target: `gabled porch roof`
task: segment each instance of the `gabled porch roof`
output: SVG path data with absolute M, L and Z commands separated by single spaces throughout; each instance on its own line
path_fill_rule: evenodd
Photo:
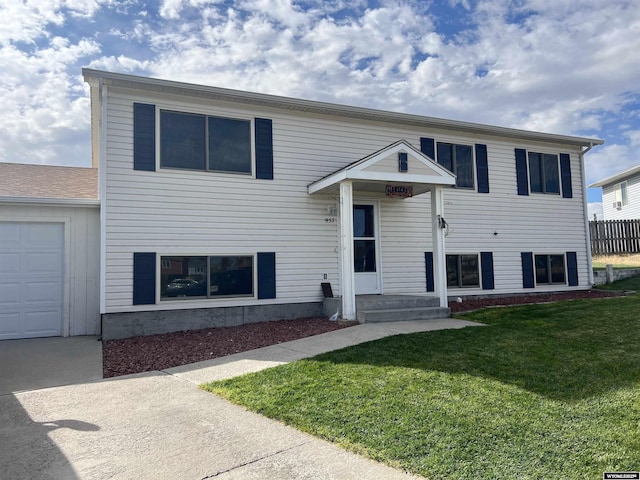
M 418 195 L 430 191 L 434 185 L 449 186 L 455 185 L 456 179 L 455 175 L 415 148 L 405 140 L 400 140 L 340 169 L 308 185 L 308 194 L 325 194 L 338 192 L 341 181 L 348 180 L 352 181 L 354 191 L 360 191 L 380 193 L 384 194 L 388 186 L 395 187 L 411 187 L 412 195 Z M 407 171 L 399 171 L 399 153 L 405 153 L 407 157 Z

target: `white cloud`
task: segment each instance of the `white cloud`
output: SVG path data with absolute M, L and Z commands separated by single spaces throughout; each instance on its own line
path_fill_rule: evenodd
M 191 82 L 374 107 L 477 122 L 560 133 L 598 136 L 603 129 L 612 128 L 612 116 L 618 124 L 626 104 L 638 98 L 640 35 L 640 2 L 620 0 L 524 0 L 517 2 L 502 0 L 449 0 L 449 5 L 463 7 L 469 14 L 467 31 L 446 34 L 436 30 L 437 20 L 428 14 L 429 3 L 413 0 L 384 0 L 371 5 L 364 0 L 309 0 L 303 3 L 288 0 L 241 0 L 229 3 L 218 0 L 163 0 L 158 7 L 150 3 L 145 12 L 136 12 L 137 2 L 110 0 L 44 0 L 37 2 L 0 2 L 0 13 L 6 26 L 0 32 L 0 92 L 6 104 L 6 117 L 0 120 L 0 160 L 33 158 L 37 161 L 65 161 L 70 155 L 57 153 L 52 146 L 65 135 L 87 128 L 88 110 L 83 114 L 78 75 L 81 66 L 146 75 Z M 593 182 L 635 163 L 640 142 L 639 119 L 625 113 L 627 135 L 598 148 L 587 156 L 587 179 Z M 70 15 L 90 23 L 98 12 L 126 12 L 129 23 L 102 26 L 100 39 L 62 39 L 52 34 L 51 25 L 63 26 Z M 109 39 L 137 45 L 144 53 L 99 50 L 108 46 Z M 32 142 L 21 147 L 20 138 Z
M 3 20 L 3 25 L 0 31 L 0 44 L 6 44 L 12 41 L 33 42 L 33 40 L 41 36 L 46 35 L 45 26 L 50 23 L 58 25 L 63 23 L 64 17 L 51 2 L 33 2 L 29 3 L 13 1 L 9 1 L 0 2 L 0 16 Z
M 587 185 L 591 184 L 604 179 L 640 164 L 640 160 L 638 148 L 627 144 L 613 144 L 598 147 L 585 156 Z
M 588 217 L 590 221 L 593 220 L 595 215 L 595 219 L 599 220 L 603 220 L 604 219 L 603 214 L 603 204 L 600 202 L 596 202 L 592 203 L 588 203 Z
M 624 134 L 629 140 L 629 146 L 636 150 L 634 155 L 640 162 L 640 130 L 632 130 L 634 131 L 629 131 Z
M 89 68 L 101 70 L 114 71 L 125 73 L 131 73 L 147 69 L 150 63 L 147 61 L 140 61 L 136 59 L 122 55 L 116 57 L 112 56 L 106 57 L 101 57 L 100 59 L 90 62 Z
M 54 2 L 38 2 L 37 7 L 30 3 L 14 2 L 10 8 L 3 7 L 3 13 L 14 17 L 2 19 L 13 26 L 8 39 L 34 44 L 32 49 L 20 49 L 10 42 L 0 42 L 0 69 L 3 73 L 0 82 L 0 96 L 3 100 L 3 114 L 0 118 L 0 160 L 27 163 L 89 164 L 89 103 L 76 68 L 69 74 L 69 66 L 74 65 L 81 59 L 96 54 L 100 47 L 93 41 L 84 39 L 74 43 L 65 38 L 48 34 L 43 28 L 50 22 L 60 23 L 62 18 Z M 89 1 L 84 5 L 69 5 L 76 11 L 90 8 Z
M 185 7 L 192 7 L 199 8 L 205 5 L 222 3 L 223 0 L 162 0 L 159 10 L 160 15 L 167 19 L 179 19 L 181 13 Z
M 179 14 L 182 9 L 183 5 L 183 0 L 163 0 L 159 11 L 161 16 L 171 19 L 175 19 L 179 17 Z

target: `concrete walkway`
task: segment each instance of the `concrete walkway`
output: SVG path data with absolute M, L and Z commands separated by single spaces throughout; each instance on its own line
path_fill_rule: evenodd
M 3 479 L 53 478 L 58 479 L 276 479 L 410 479 L 415 477 L 340 449 L 331 444 L 245 410 L 197 388 L 200 383 L 251 372 L 347 346 L 396 334 L 476 325 L 470 322 L 444 319 L 425 321 L 362 325 L 236 355 L 167 370 L 57 387 L 0 395 L 0 471 Z

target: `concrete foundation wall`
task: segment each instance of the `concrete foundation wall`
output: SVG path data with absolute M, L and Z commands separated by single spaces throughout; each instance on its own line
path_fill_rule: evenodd
M 268 321 L 308 317 L 323 316 L 322 302 L 304 303 L 211 308 L 179 310 L 135 312 L 102 314 L 102 340 L 109 340 L 198 329 L 236 326 L 244 324 Z
M 640 269 L 616 269 L 613 268 L 605 270 L 594 270 L 594 285 L 600 285 L 609 283 L 626 278 L 633 276 L 640 275 Z

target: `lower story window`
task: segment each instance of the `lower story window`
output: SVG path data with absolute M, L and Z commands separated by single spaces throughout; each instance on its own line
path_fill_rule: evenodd
M 253 296 L 254 256 L 162 256 L 161 261 L 161 299 L 193 297 L 248 296 Z
M 479 263 L 477 255 L 446 255 L 447 279 L 447 286 L 455 288 L 458 287 L 480 287 Z
M 564 255 L 535 255 L 535 266 L 536 284 L 562 284 L 566 283 L 566 277 Z

